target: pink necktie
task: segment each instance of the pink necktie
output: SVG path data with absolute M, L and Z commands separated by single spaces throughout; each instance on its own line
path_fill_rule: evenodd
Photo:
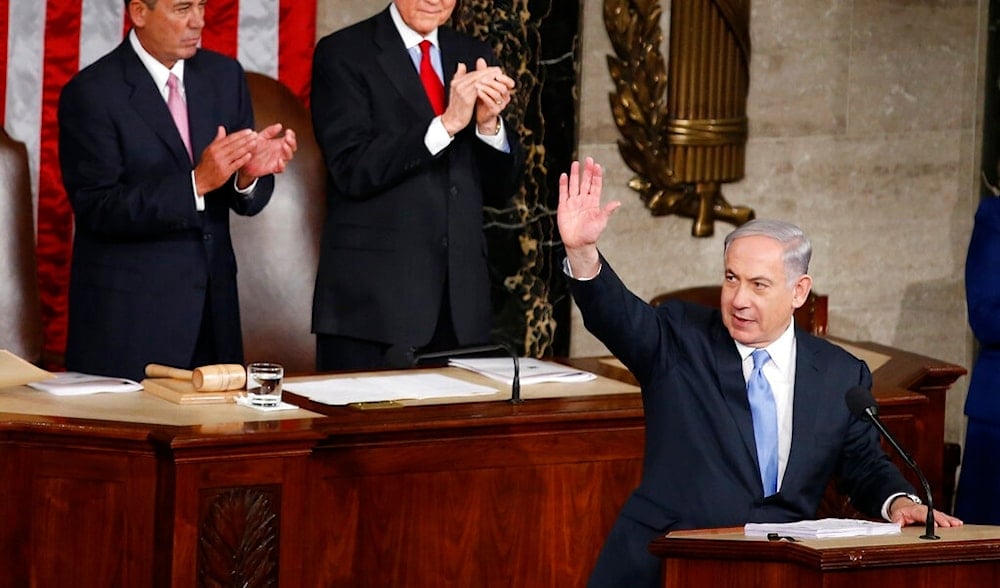
M 422 82 L 433 109 L 436 115 L 441 115 L 445 109 L 445 102 L 444 87 L 433 68 L 430 57 L 430 49 L 432 45 L 430 41 L 425 40 L 420 42 L 421 58 L 419 73 Z
M 193 155 L 190 142 L 188 118 L 185 102 L 178 87 L 179 80 L 175 74 L 171 73 L 168 78 L 167 84 L 168 90 L 167 105 L 187 151 L 190 160 L 193 162 Z

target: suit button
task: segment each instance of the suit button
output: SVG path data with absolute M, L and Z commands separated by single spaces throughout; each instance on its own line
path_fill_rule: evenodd
M 458 194 L 458 190 L 456 186 L 451 186 L 449 192 L 451 196 L 457 196 Z
M 207 233 L 203 235 L 203 240 L 205 241 L 209 241 L 212 239 L 212 235 L 209 233 Z
M 441 246 L 446 249 L 448 246 L 448 238 L 446 237 L 442 237 L 441 240 Z

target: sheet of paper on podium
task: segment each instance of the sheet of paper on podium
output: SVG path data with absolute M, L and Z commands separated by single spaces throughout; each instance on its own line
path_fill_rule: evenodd
M 134 392 L 142 390 L 143 386 L 137 382 L 129 379 L 87 374 L 76 372 L 56 372 L 53 378 L 28 384 L 32 388 L 60 396 L 74 396 L 110 392 L 114 393 L 123 392 Z
M 880 535 L 895 535 L 901 533 L 901 527 L 898 523 L 884 522 L 876 522 L 859 519 L 825 518 L 817 520 L 806 520 L 787 523 L 747 523 L 744 528 L 744 534 L 748 536 L 758 536 L 765 537 L 772 533 L 782 536 L 806 539 L 850 537 Z
M 284 389 L 319 403 L 331 405 L 345 405 L 357 403 L 389 402 L 399 400 L 418 400 L 496 394 L 496 389 L 437 374 L 404 374 L 386 376 L 339 377 L 297 382 L 285 382 Z
M 521 385 L 528 385 L 545 382 L 582 382 L 597 379 L 594 374 L 565 365 L 553 362 L 540 360 L 535 358 L 519 358 L 519 381 Z M 473 358 L 469 359 L 453 358 L 449 360 L 449 365 L 469 370 L 501 382 L 511 385 L 513 381 L 514 370 L 512 358 L 507 357 L 498 358 Z

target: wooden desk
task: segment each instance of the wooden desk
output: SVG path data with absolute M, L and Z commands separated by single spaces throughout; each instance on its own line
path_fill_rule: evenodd
M 901 535 L 894 536 L 812 540 L 801 540 L 795 543 L 745 537 L 740 529 L 723 529 L 673 533 L 652 541 L 650 551 L 664 559 L 664 586 L 669 588 L 695 586 L 725 586 L 729 588 L 755 588 L 763 586 L 794 586 L 798 588 L 881 588 L 901 586 L 933 586 L 937 588 L 961 588 L 1000 585 L 1000 526 L 968 526 L 937 530 L 941 540 L 931 541 L 919 539 L 922 529 L 918 527 L 904 528 Z
M 42 396 L 35 410 L 14 400 L 32 392 L 0 390 L 0 573 L 11 586 L 203 586 L 212 585 L 353 586 L 574 586 L 583 585 L 616 514 L 640 476 L 644 433 L 641 399 L 632 387 L 630 392 L 573 398 L 534 399 L 517 406 L 500 401 L 368 410 L 296 402 L 310 411 L 264 414 L 240 407 L 179 407 L 148 395 L 65 400 Z M 931 477 L 935 452 L 941 449 L 944 390 L 965 370 L 927 358 L 894 351 L 893 359 L 876 373 L 878 401 L 901 415 L 891 426 L 913 429 L 899 435 Z M 575 365 L 628 381 L 628 373 L 596 358 L 570 361 Z
M 239 406 L 181 407 L 143 393 L 59 400 L 25 389 L 0 391 L 0 521 L 0 571 L 11 586 L 207 586 L 211 585 L 354 586 L 487 586 L 582 585 L 622 501 L 638 479 L 643 441 L 641 403 L 634 387 L 614 381 L 600 381 L 626 393 L 580 398 L 534 399 L 517 406 L 501 401 L 369 410 L 298 403 L 326 414 L 304 411 L 278 421 Z M 119 421 L 80 417 L 92 401 Z M 39 415 L 27 412 L 25 397 L 37 400 Z M 207 424 L 191 424 L 192 407 Z

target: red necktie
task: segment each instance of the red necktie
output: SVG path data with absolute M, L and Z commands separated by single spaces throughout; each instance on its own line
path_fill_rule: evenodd
M 432 45 L 430 41 L 424 40 L 419 45 L 421 50 L 420 77 L 426 93 L 436 115 L 441 115 L 445 109 L 445 100 L 444 87 L 441 81 L 438 77 L 431 63 L 430 50 Z

